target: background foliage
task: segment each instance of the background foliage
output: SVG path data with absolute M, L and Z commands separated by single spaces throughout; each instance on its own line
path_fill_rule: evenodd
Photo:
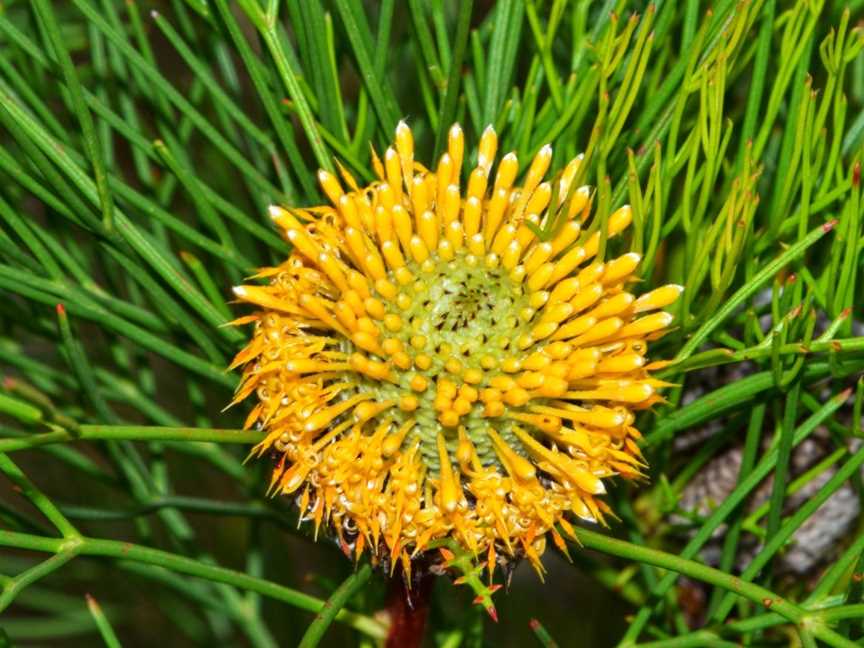
M 569 562 L 548 551 L 549 582 L 542 587 L 523 565 L 508 592 L 497 593 L 498 627 L 468 603 L 476 593 L 438 579 L 429 642 L 440 646 L 529 645 L 603 646 L 857 645 L 864 616 L 860 570 L 864 534 L 858 521 L 803 578 L 788 578 L 774 567 L 800 529 L 847 483 L 860 501 L 862 370 L 861 250 L 864 245 L 861 170 L 864 147 L 864 66 L 861 0 L 727 0 L 642 3 L 610 0 L 422 1 L 134 0 L 0 1 L 0 469 L 8 479 L 0 493 L 0 626 L 7 645 L 110 645 L 295 645 L 373 645 L 385 635 L 383 578 L 298 529 L 289 501 L 264 497 L 267 462 L 241 463 L 257 432 L 239 432 L 244 412 L 223 410 L 238 379 L 223 370 L 244 334 L 221 324 L 232 318 L 229 286 L 289 252 L 265 216 L 267 204 L 309 205 L 320 201 L 314 171 L 341 163 L 363 180 L 370 180 L 370 144 L 383 151 L 399 118 L 409 120 L 424 160 L 440 150 L 450 123 L 460 121 L 473 141 L 490 122 L 523 162 L 548 141 L 555 146 L 554 170 L 584 151 L 583 181 L 595 188 L 596 225 L 626 201 L 635 209 L 628 247 L 641 252 L 645 288 L 672 281 L 686 286 L 675 330 L 654 346 L 654 357 L 677 360 L 666 371 L 669 403 L 641 417 L 652 480 L 609 494 L 619 519 L 606 531 L 584 529 Z M 742 453 L 732 486 L 702 511 L 685 510 L 680 498 L 709 462 L 734 445 Z M 825 454 L 801 475 L 793 471 L 794 448 L 812 434 L 824 438 Z M 770 494 L 755 512 L 745 507 L 748 497 L 768 477 Z M 713 434 L 689 451 L 676 450 L 676 439 L 701 431 Z M 721 545 L 714 570 L 700 551 L 709 541 Z M 814 483 L 805 504 L 792 508 L 791 497 Z M 312 618 L 331 595 L 331 613 Z M 744 561 L 746 539 L 759 541 Z

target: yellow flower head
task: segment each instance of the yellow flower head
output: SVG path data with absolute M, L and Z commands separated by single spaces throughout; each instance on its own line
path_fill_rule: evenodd
M 517 188 L 518 161 L 512 152 L 495 163 L 497 136 L 490 127 L 481 135 L 476 165 L 464 187 L 460 181 L 465 141 L 458 125 L 451 128 L 447 151 L 433 173 L 415 161 L 411 130 L 400 122 L 394 146 L 373 163 L 380 180 L 363 189 L 343 170 L 346 191 L 334 175 L 320 171 L 319 180 L 332 205 L 308 210 L 271 208 L 271 216 L 295 250 L 284 264 L 260 271 L 270 284 L 237 286 L 236 297 L 259 307 L 259 312 L 239 321 L 255 323 L 251 341 L 233 363 L 246 366 L 235 402 L 255 393 L 258 400 L 246 422 L 268 432 L 257 452 L 272 451 L 279 457 L 271 485 L 275 491 L 296 497 L 303 518 L 331 528 L 344 548 L 409 570 L 411 558 L 438 541 L 452 541 L 495 565 L 497 556 L 528 557 L 538 571 L 547 533 L 561 546 L 574 518 L 600 521 L 609 508 L 598 498 L 608 477 L 637 478 L 643 466 L 632 412 L 657 402 L 661 382 L 650 376 L 645 343 L 663 333 L 673 316 L 658 310 L 678 298 L 680 286 L 665 286 L 636 298 L 626 289 L 641 258 L 633 252 L 604 262 L 597 259 L 601 232 L 582 228 L 590 210 L 590 190 L 572 187 L 581 159 L 572 160 L 558 178 L 543 182 L 553 156 L 550 145 L 540 149 Z M 608 238 L 628 227 L 632 212 L 625 206 L 608 217 Z M 547 237 L 549 222 L 562 223 Z

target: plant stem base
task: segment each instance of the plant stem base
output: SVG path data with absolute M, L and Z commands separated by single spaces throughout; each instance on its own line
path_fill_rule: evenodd
M 388 609 L 391 619 L 391 624 L 384 648 L 420 648 L 423 643 L 425 628 L 435 576 L 427 570 L 414 570 L 409 587 L 401 573 L 392 577 L 390 581 L 390 591 L 388 595 Z

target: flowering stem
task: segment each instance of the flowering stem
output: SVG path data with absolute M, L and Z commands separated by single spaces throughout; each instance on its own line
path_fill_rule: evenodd
M 88 609 L 107 648 L 123 648 L 102 607 L 94 597 L 88 593 L 84 595 L 87 602 Z
M 252 444 L 262 440 L 263 435 L 260 431 L 206 428 L 118 425 L 82 425 L 74 432 L 59 427 L 53 431 L 25 437 L 0 439 L 0 454 L 50 444 L 83 439 L 90 440 L 102 439 L 115 440 L 159 441 L 186 441 Z
M 655 446 L 672 438 L 674 433 L 718 417 L 721 413 L 754 399 L 775 386 L 773 373 L 769 370 L 753 374 L 723 386 L 670 413 L 657 423 L 652 431 L 646 434 L 642 443 L 643 447 Z M 806 384 L 833 374 L 837 379 L 859 373 L 864 367 L 860 361 L 848 363 L 838 368 L 829 362 L 812 362 L 804 366 L 802 377 Z
M 774 627 L 786 621 L 781 615 L 769 612 L 731 623 L 726 623 L 675 637 L 635 644 L 633 648 L 682 648 L 689 646 L 701 648 L 705 646 L 729 647 L 730 648 L 741 646 L 740 640 L 723 639 L 729 635 L 738 635 Z M 808 609 L 808 616 L 823 623 L 831 623 L 846 619 L 860 618 L 864 612 L 864 605 L 841 605 L 825 609 Z
M 390 579 L 390 587 L 388 609 L 391 619 L 390 629 L 385 644 L 385 648 L 419 648 L 422 644 L 431 595 L 435 576 L 423 569 L 415 569 L 410 587 L 406 586 L 404 578 L 401 574 Z
M 851 354 L 860 352 L 864 347 L 864 340 L 860 337 L 833 340 L 817 341 L 807 346 L 798 342 L 782 344 L 775 350 L 768 345 L 762 344 L 735 351 L 728 349 L 712 349 L 692 356 L 683 362 L 672 366 L 664 375 L 671 375 L 676 372 L 693 370 L 708 367 L 770 357 L 773 351 L 782 355 L 807 355 L 821 353 L 832 353 Z
M 40 563 L 5 582 L 0 593 L 0 612 L 5 610 L 25 588 L 60 568 L 78 554 L 73 540 L 70 548 L 66 548 Z
M 711 317 L 707 318 L 677 354 L 675 359 L 678 363 L 688 358 L 708 339 L 712 332 L 753 295 L 769 280 L 786 265 L 800 256 L 809 248 L 835 227 L 837 221 L 831 221 L 813 229 L 809 234 L 791 246 L 772 261 L 761 268 L 759 272 L 733 294 Z
M 225 583 L 278 600 L 298 608 L 317 613 L 324 608 L 325 602 L 302 592 L 233 570 L 204 563 L 198 560 L 160 550 L 126 542 L 84 537 L 70 539 L 46 537 L 30 534 L 0 530 L 0 546 L 4 546 L 60 554 L 73 547 L 79 556 L 98 556 L 159 566 L 172 571 L 202 578 L 215 582 Z M 385 637 L 385 629 L 379 622 L 367 616 L 341 609 L 334 619 L 350 626 L 369 637 L 379 639 Z
M 767 608 L 783 617 L 800 628 L 806 628 L 808 632 L 828 645 L 838 648 L 851 648 L 858 645 L 833 631 L 805 609 L 787 600 L 770 590 L 732 575 L 694 561 L 684 559 L 676 555 L 637 545 L 596 532 L 583 529 L 576 529 L 577 539 L 584 547 L 673 571 L 679 574 L 723 588 Z M 631 640 L 624 645 L 634 645 Z
M 300 643 L 297 648 L 313 648 L 317 646 L 329 626 L 349 600 L 355 593 L 362 589 L 372 575 L 372 567 L 367 563 L 362 566 L 339 586 L 325 603 L 313 622 L 308 627 Z

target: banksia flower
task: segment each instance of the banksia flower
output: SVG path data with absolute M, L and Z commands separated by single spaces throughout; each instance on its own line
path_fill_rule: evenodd
M 682 288 L 667 285 L 636 298 L 627 290 L 641 257 L 633 252 L 604 262 L 597 257 L 602 237 L 597 227 L 583 228 L 590 211 L 590 191 L 573 186 L 581 158 L 574 159 L 554 181 L 544 181 L 552 158 L 551 146 L 541 148 L 517 188 L 518 160 L 512 152 L 502 157 L 493 173 L 498 138 L 490 127 L 481 136 L 476 166 L 463 187 L 460 176 L 465 148 L 459 125 L 450 130 L 448 148 L 433 173 L 415 161 L 411 129 L 400 122 L 394 147 L 373 160 L 379 180 L 362 189 L 343 169 L 343 185 L 332 173 L 319 172 L 320 183 L 332 206 L 303 209 L 271 208 L 272 219 L 295 249 L 286 262 L 257 274 L 270 284 L 237 286 L 236 297 L 260 309 L 237 323 L 255 323 L 252 339 L 231 366 L 246 365 L 235 403 L 255 393 L 258 399 L 246 422 L 267 431 L 256 453 L 272 452 L 277 458 L 271 490 L 296 497 L 302 519 L 330 528 L 346 551 L 410 571 L 411 558 L 442 541 L 453 542 L 494 565 L 501 559 L 527 557 L 539 572 L 547 534 L 562 548 L 576 518 L 600 522 L 609 509 L 599 497 L 608 477 L 636 478 L 644 470 L 633 413 L 661 400 L 656 390 L 664 384 L 649 374 L 660 364 L 646 364 L 647 342 L 663 334 L 673 317 L 659 309 L 675 301 Z M 607 218 L 607 239 L 619 235 L 631 222 L 631 209 L 622 207 Z

